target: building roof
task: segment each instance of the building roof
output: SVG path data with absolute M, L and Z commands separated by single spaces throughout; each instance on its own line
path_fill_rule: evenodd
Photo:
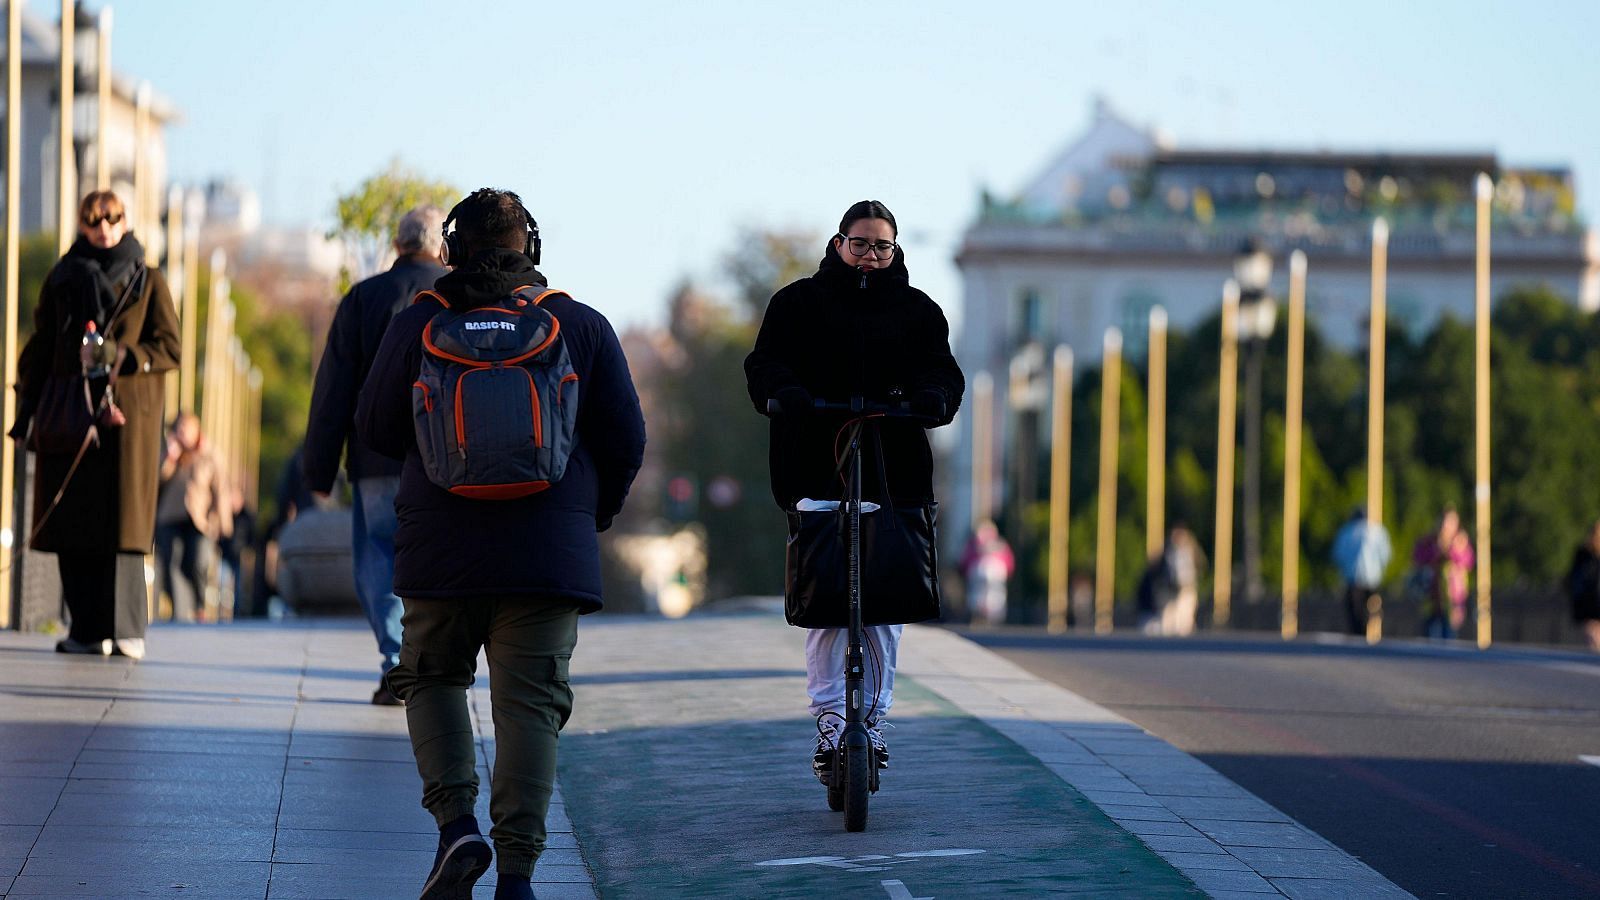
M 47 67 L 54 70 L 60 63 L 60 31 L 56 22 L 41 17 L 24 8 L 21 18 L 22 62 L 25 67 Z M 168 97 L 151 90 L 151 115 L 160 123 L 172 123 L 181 119 L 177 107 Z M 112 78 L 112 90 L 116 96 L 130 104 L 135 103 L 141 80 L 117 72 L 113 65 Z M 96 31 L 96 18 L 79 6 L 75 28 L 79 35 Z M 80 59 L 78 67 L 79 96 L 83 95 L 83 78 L 95 71 L 94 62 Z M 0 40 L 0 60 L 4 60 L 6 55 L 5 43 Z
M 1463 170 L 1471 173 L 1496 171 L 1499 164 L 1494 153 L 1405 152 L 1363 151 L 1350 152 L 1326 150 L 1314 151 L 1289 151 L 1258 148 L 1216 148 L 1212 149 L 1164 149 L 1153 153 L 1149 161 L 1154 165 L 1249 166 L 1265 169 L 1292 167 L 1337 167 L 1361 170 L 1394 170 L 1415 169 L 1438 170 Z

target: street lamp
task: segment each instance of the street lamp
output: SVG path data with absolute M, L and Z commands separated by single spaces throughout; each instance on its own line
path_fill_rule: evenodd
M 1242 554 L 1243 574 L 1243 595 L 1248 602 L 1258 602 L 1262 595 L 1260 517 L 1262 375 L 1265 347 L 1274 327 L 1276 315 L 1275 302 L 1268 292 L 1273 266 L 1272 258 L 1259 239 L 1252 237 L 1244 242 L 1234 263 L 1235 278 L 1240 288 L 1237 335 L 1245 350 L 1246 371 Z

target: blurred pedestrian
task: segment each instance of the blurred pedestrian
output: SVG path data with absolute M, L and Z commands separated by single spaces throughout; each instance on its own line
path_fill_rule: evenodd
M 398 489 L 394 589 L 405 600 L 400 663 L 388 671 L 386 685 L 402 700 L 423 789 L 423 802 L 440 827 L 440 845 L 423 897 L 467 897 L 490 857 L 473 812 L 478 791 L 477 753 L 466 695 L 482 649 L 486 652 L 497 749 L 489 804 L 498 874 L 496 900 L 531 898 L 530 876 L 546 842 L 545 820 L 556 772 L 558 737 L 574 703 L 568 673 L 580 615 L 602 607 L 599 532 L 610 528 L 644 459 L 644 420 L 623 351 L 612 327 L 598 311 L 548 287 L 538 269 L 539 228 L 514 192 L 482 189 L 461 201 L 446 218 L 445 261 L 453 269 L 391 322 L 360 394 L 356 422 L 360 440 L 378 453 L 405 460 Z M 432 480 L 445 460 L 461 460 L 464 445 L 447 439 L 420 450 L 418 428 L 430 435 L 447 408 L 417 384 L 424 375 L 424 334 L 431 335 L 427 378 L 439 378 L 437 336 L 459 355 L 491 349 L 502 339 L 521 342 L 543 334 L 533 358 L 567 357 L 572 371 L 561 376 L 506 363 L 499 371 L 528 376 L 540 401 L 529 405 L 526 387 L 465 413 L 469 429 L 449 436 L 494 438 L 474 446 L 478 466 L 512 465 L 498 449 L 512 427 L 525 436 L 540 426 L 528 416 L 547 412 L 543 460 L 569 450 L 564 473 L 537 492 L 512 499 L 489 500 L 451 491 Z M 451 396 L 481 403 L 465 374 Z
M 225 512 L 223 476 L 203 434 L 198 417 L 190 412 L 180 413 L 172 426 L 161 466 L 161 485 L 156 513 L 156 550 L 160 583 L 171 600 L 171 621 L 191 622 L 208 618 L 206 603 L 208 557 L 220 541 L 232 535 L 233 517 Z
M 275 601 L 277 597 L 277 558 L 278 538 L 283 529 L 298 517 L 300 511 L 314 509 L 318 502 L 316 497 L 306 486 L 302 462 L 304 447 L 303 441 L 294 451 L 282 467 L 274 491 L 273 517 L 257 530 L 255 537 L 256 562 L 250 612 L 252 617 L 277 616 L 282 609 Z
M 1460 526 L 1459 515 L 1453 507 L 1445 507 L 1436 530 L 1419 541 L 1414 549 L 1413 562 L 1428 575 L 1428 583 L 1424 598 L 1424 634 L 1430 638 L 1453 639 L 1459 632 L 1467 619 L 1467 605 L 1470 571 L 1475 559 L 1469 536 Z
M 1591 525 L 1584 539 L 1576 549 L 1567 577 L 1567 585 L 1571 602 L 1573 619 L 1584 632 L 1586 642 L 1591 650 L 1600 652 L 1600 520 Z
M 1186 524 L 1178 523 L 1170 530 L 1160 555 L 1150 562 L 1140 584 L 1141 626 L 1146 633 L 1183 637 L 1191 635 L 1195 628 L 1198 605 L 1198 585 L 1209 561 Z
M 381 677 L 398 663 L 402 636 L 402 602 L 393 590 L 396 520 L 395 501 L 400 481 L 401 463 L 369 450 L 355 433 L 354 418 L 359 393 L 391 319 L 446 272 L 439 260 L 443 212 L 434 206 L 421 206 L 404 213 L 397 225 L 392 244 L 398 257 L 390 269 L 355 284 L 338 305 L 317 373 L 310 407 L 302 462 L 308 486 L 324 499 L 333 488 L 342 453 L 353 494 L 352 525 L 352 557 L 357 597 L 376 639 L 380 658 L 380 679 L 370 701 L 377 705 L 398 705 L 402 702 L 385 685 Z
M 1379 591 L 1392 556 L 1392 545 L 1387 531 L 1383 524 L 1368 522 L 1365 507 L 1356 507 L 1336 535 L 1331 552 L 1332 559 L 1345 582 L 1345 600 L 1349 634 L 1365 636 L 1369 614 L 1374 609 L 1374 600 L 1381 602 Z
M 56 645 L 59 652 L 144 657 L 148 607 L 143 558 L 152 548 L 162 439 L 163 374 L 177 366 L 180 354 L 176 315 L 163 274 L 144 265 L 145 250 L 128 228 L 124 204 L 112 191 L 96 191 L 85 196 L 78 210 L 79 237 L 46 276 L 34 314 L 34 329 L 18 360 L 18 411 L 8 435 L 36 450 L 32 548 L 57 554 L 64 600 L 71 616 L 69 635 Z M 85 445 L 82 436 L 92 421 L 99 441 Z
M 974 620 L 993 625 L 1005 624 L 1007 608 L 1007 584 L 1015 569 L 1015 558 L 1011 547 L 1000 534 L 994 521 L 985 520 L 978 525 L 965 547 L 960 564 L 960 570 L 965 581 L 968 606 Z
M 245 491 L 234 485 L 228 492 L 231 515 L 231 528 L 228 534 L 218 541 L 218 553 L 222 567 L 228 573 L 232 592 L 232 616 L 237 619 L 250 618 L 253 613 L 253 586 L 245 584 L 244 575 L 244 550 L 253 546 L 255 539 L 256 519 L 246 500 Z M 260 558 L 256 557 L 252 562 L 252 568 L 260 568 Z

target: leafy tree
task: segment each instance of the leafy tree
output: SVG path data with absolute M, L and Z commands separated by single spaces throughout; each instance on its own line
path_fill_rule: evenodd
M 1497 303 L 1493 319 L 1492 530 L 1495 582 L 1503 587 L 1519 581 L 1551 586 L 1562 577 L 1576 539 L 1600 509 L 1600 321 L 1543 286 L 1511 290 Z M 1413 340 L 1399 327 L 1390 328 L 1385 413 L 1385 516 L 1396 552 L 1388 576 L 1395 580 L 1409 566 L 1409 548 L 1432 529 L 1443 506 L 1454 505 L 1474 533 L 1473 485 L 1475 480 L 1474 326 L 1447 317 Z M 1307 328 L 1300 526 L 1302 588 L 1334 590 L 1340 578 L 1328 558 L 1334 535 L 1351 509 L 1364 503 L 1366 490 L 1366 362 L 1363 354 L 1328 346 L 1312 321 Z M 1220 325 L 1215 315 L 1187 332 L 1169 334 L 1168 387 L 1167 522 L 1186 522 L 1209 553 L 1215 545 L 1214 522 Z M 1143 561 L 1146 421 L 1143 366 L 1125 366 L 1122 376 L 1118 494 L 1116 595 L 1130 605 Z M 1275 601 L 1282 570 L 1282 504 L 1286 337 L 1280 330 L 1266 348 L 1263 394 L 1261 568 L 1270 603 Z M 1093 574 L 1095 559 L 1101 371 L 1091 367 L 1078 373 L 1074 389 L 1070 561 L 1074 573 Z M 1039 448 L 1040 490 L 1026 514 L 1033 539 L 1021 547 L 1015 599 L 1023 607 L 1042 605 L 1045 584 L 1048 446 Z M 1234 564 L 1239 564 L 1242 509 L 1235 499 Z M 1236 467 L 1237 492 L 1245 473 Z
M 724 258 L 724 268 L 734 285 L 741 312 L 758 323 L 773 293 L 779 288 L 816 270 L 822 244 L 814 233 L 801 231 L 768 231 L 744 227 L 735 238 L 736 249 Z
M 431 204 L 448 209 L 461 195 L 451 183 L 431 180 L 404 166 L 397 159 L 383 171 L 368 178 L 351 191 L 336 198 L 336 213 L 338 224 L 328 237 L 340 239 L 355 260 L 357 271 L 344 273 L 340 294 L 349 284 L 378 272 L 391 255 L 394 229 L 405 212 L 417 206 Z
M 261 457 L 258 471 L 262 519 L 270 518 L 276 511 L 273 490 L 286 464 L 303 437 L 310 402 L 312 366 L 308 324 L 296 310 L 288 308 L 265 308 L 253 293 L 231 280 L 229 297 L 235 308 L 235 329 L 252 364 L 262 371 Z M 202 374 L 205 356 L 208 352 L 206 322 L 210 321 L 210 267 L 202 265 L 197 272 L 199 301 L 197 347 L 185 350 L 196 355 L 196 375 Z M 203 409 L 203 381 L 197 388 L 196 409 Z
M 724 259 L 725 270 L 735 289 L 737 300 L 729 305 L 682 285 L 671 302 L 669 328 L 676 359 L 660 382 L 663 409 L 651 423 L 652 439 L 669 474 L 689 476 L 701 491 L 696 517 L 705 530 L 708 560 L 708 596 L 712 599 L 743 594 L 772 594 L 782 591 L 785 523 L 769 492 L 767 423 L 751 408 L 742 363 L 752 346 L 769 297 L 781 286 L 815 270 L 818 242 L 814 234 L 746 229 L 738 239 L 739 250 Z M 737 486 L 737 498 L 718 506 L 710 488 L 720 478 Z

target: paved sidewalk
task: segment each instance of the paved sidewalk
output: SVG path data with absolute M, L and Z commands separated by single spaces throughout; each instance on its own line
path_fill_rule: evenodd
M 370 898 L 415 897 L 431 866 L 438 830 L 419 804 L 420 788 L 401 709 L 373 707 L 368 701 L 377 681 L 377 656 L 371 632 L 362 622 L 303 620 L 279 625 L 173 626 L 153 628 L 144 662 L 55 654 L 50 637 L 0 632 L 0 897 Z M 550 846 L 534 877 L 540 898 L 594 898 L 559 797 L 550 816 Z M 487 768 L 493 729 L 479 745 L 484 756 L 478 816 L 487 829 Z M 489 722 L 482 679 L 472 695 L 480 726 Z M 492 895 L 493 870 L 480 881 L 479 895 Z
M 771 613 L 664 620 L 597 615 L 582 622 L 573 672 L 578 707 L 561 744 L 561 793 L 550 815 L 551 844 L 534 877 L 542 898 L 858 897 L 921 900 L 972 897 L 1404 897 L 1391 883 L 1203 765 L 1112 714 L 940 628 L 907 628 L 889 737 L 892 761 L 863 833 L 848 834 L 808 770 L 813 723 L 805 713 L 802 634 Z M 43 636 L 0 633 L 0 897 L 387 898 L 415 896 L 431 862 L 437 830 L 422 808 L 401 710 L 368 705 L 377 670 L 370 632 L 354 621 L 298 621 L 275 624 L 157 627 L 145 662 L 63 656 Z M 494 743 L 483 680 L 473 693 L 486 784 Z M 493 872 L 480 883 L 478 897 L 492 895 Z M 477 813 L 487 825 L 487 787 Z

